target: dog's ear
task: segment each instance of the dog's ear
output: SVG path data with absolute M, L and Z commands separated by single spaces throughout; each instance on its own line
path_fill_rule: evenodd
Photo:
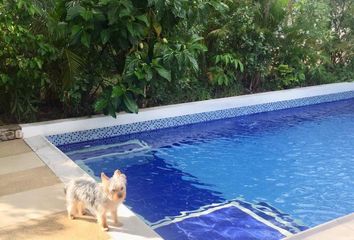
M 125 184 L 127 184 L 127 179 L 125 174 L 121 174 L 120 177 L 124 183 Z
M 118 176 L 122 175 L 121 174 L 120 170 L 116 169 L 118 170 L 115 170 L 114 175 Z
M 104 175 L 106 174 L 102 172 L 101 174 L 101 178 L 102 184 L 106 186 L 109 182 L 109 180 L 110 180 L 108 176 Z

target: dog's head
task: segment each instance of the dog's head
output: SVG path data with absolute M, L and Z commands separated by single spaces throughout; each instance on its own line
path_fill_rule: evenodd
M 104 189 L 107 194 L 109 199 L 116 202 L 122 202 L 125 200 L 126 196 L 126 188 L 127 180 L 125 174 L 121 173 L 119 170 L 116 170 L 111 178 L 107 177 L 102 171 L 101 176 L 102 184 Z

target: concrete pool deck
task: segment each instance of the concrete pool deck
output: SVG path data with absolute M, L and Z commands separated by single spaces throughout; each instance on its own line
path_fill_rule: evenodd
M 108 235 L 100 230 L 94 219 L 88 217 L 85 221 L 71 221 L 67 218 L 63 190 L 63 184 L 46 165 L 31 149 L 23 140 L 11 140 L 13 141 L 0 142 L 0 239 L 5 240 L 30 239 L 50 239 L 54 240 L 69 239 L 83 239 L 101 240 L 109 239 Z

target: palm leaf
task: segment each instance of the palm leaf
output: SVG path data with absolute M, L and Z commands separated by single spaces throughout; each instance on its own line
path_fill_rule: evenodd
M 222 27 L 224 28 L 213 29 L 215 30 L 210 31 L 207 35 L 208 38 L 216 38 L 225 36 L 230 32 L 226 29 L 228 28 Z
M 63 83 L 64 88 L 66 88 L 70 86 L 74 81 L 76 75 L 79 74 L 85 63 L 84 59 L 79 56 L 73 52 L 69 49 L 65 49 L 64 52 L 66 60 L 67 65 L 66 66 L 64 74 Z

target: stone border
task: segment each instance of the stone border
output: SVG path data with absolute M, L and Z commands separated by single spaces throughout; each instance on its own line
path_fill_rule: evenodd
M 15 124 L 11 124 L 13 125 L 8 125 L 0 126 L 0 142 L 5 141 L 7 141 L 17 139 L 21 139 L 23 136 L 22 131 L 20 126 Z

